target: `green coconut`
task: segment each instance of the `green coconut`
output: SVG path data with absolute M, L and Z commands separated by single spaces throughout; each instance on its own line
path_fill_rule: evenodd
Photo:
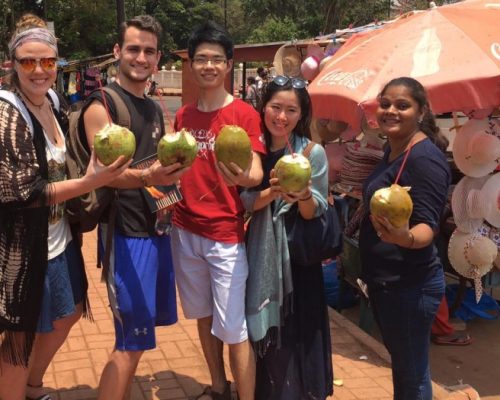
M 408 192 L 411 188 L 407 187 L 402 187 L 396 184 L 392 184 L 391 186 L 377 190 L 373 195 L 370 201 L 370 212 L 375 216 L 384 217 L 388 219 L 394 227 L 399 228 L 404 226 L 409 221 L 413 208 L 413 202 Z
M 157 152 L 158 158 L 162 166 L 168 166 L 178 162 L 184 167 L 190 166 L 195 160 L 198 150 L 198 146 L 195 138 L 184 128 L 181 131 L 173 133 L 168 133 L 163 136 L 158 143 Z
M 279 180 L 279 184 L 283 191 L 288 193 L 293 192 L 300 192 L 307 186 L 311 176 L 311 166 L 309 160 L 301 154 L 295 154 L 291 155 L 284 155 L 278 160 L 274 168 L 276 176 Z
M 215 141 L 215 153 L 217 160 L 221 162 L 229 169 L 234 172 L 230 164 L 232 162 L 239 166 L 243 171 L 247 170 L 250 165 L 252 157 L 252 151 L 251 142 L 246 131 L 242 128 L 234 125 L 226 125 L 221 130 Z
M 127 128 L 115 124 L 111 124 L 100 130 L 95 136 L 93 145 L 98 159 L 105 165 L 110 165 L 122 155 L 128 160 L 132 158 L 136 149 L 136 143 L 134 134 Z

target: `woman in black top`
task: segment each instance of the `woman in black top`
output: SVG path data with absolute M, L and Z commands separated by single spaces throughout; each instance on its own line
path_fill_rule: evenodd
M 368 286 L 370 301 L 385 344 L 392 358 L 394 400 L 428 400 L 433 399 L 428 358 L 431 325 L 444 292 L 444 279 L 442 265 L 438 257 L 434 239 L 446 200 L 451 175 L 443 152 L 448 142 L 439 132 L 429 106 L 424 88 L 417 80 L 402 77 L 392 80 L 384 88 L 379 96 L 377 115 L 378 124 L 388 139 L 388 145 L 383 159 L 364 184 L 363 191 L 364 204 L 368 205 L 374 192 L 395 182 L 406 152 L 410 153 L 397 184 L 411 187 L 410 193 L 413 203 L 413 211 L 408 224 L 397 229 L 385 217 L 376 217 L 366 212 L 360 228 L 360 249 L 364 279 Z

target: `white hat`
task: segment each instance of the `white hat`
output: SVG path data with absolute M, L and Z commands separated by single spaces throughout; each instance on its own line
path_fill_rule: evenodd
M 482 212 L 474 213 L 474 208 L 470 212 L 467 208 L 468 201 L 467 203 L 468 196 L 471 190 L 481 189 L 486 181 L 487 177 L 476 178 L 468 177 L 467 176 L 462 178 L 453 190 L 451 203 L 454 221 L 459 230 L 465 233 L 471 233 L 475 231 L 480 227 L 484 220 L 483 214 Z M 468 205 L 473 205 L 470 201 Z M 474 214 L 475 218 L 470 214 Z
M 488 236 L 497 246 L 498 253 L 496 258 L 494 262 L 493 263 L 496 268 L 500 270 L 500 228 L 492 227 L 489 231 Z
M 494 110 L 494 108 L 488 108 L 486 109 L 466 109 L 462 110 L 463 113 L 467 115 L 470 119 L 481 119 L 486 118 L 492 114 Z
M 481 189 L 471 189 L 467 196 L 467 210 L 470 216 L 476 218 L 481 217 L 483 218 L 494 227 L 500 227 L 500 173 L 495 173 L 495 174 L 488 176 Z
M 497 245 L 489 238 L 481 235 L 479 229 L 473 233 L 464 233 L 456 229 L 451 236 L 448 247 L 448 255 L 450 263 L 457 273 L 469 279 L 473 279 L 475 283 L 476 301 L 478 302 L 482 294 L 482 288 L 481 277 L 490 271 L 498 254 Z
M 456 165 L 465 175 L 473 177 L 482 177 L 494 171 L 500 163 L 500 129 L 499 122 L 494 119 L 486 118 L 481 120 L 473 119 L 469 120 L 457 133 L 453 146 L 453 157 Z

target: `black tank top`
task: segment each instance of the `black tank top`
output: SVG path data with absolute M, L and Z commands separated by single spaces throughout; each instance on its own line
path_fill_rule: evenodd
M 156 153 L 159 140 L 164 133 L 164 124 L 162 110 L 152 99 L 145 97 L 137 97 L 120 87 L 118 83 L 114 82 L 108 85 L 121 96 L 128 108 L 130 114 L 131 124 L 130 130 L 134 133 L 136 140 L 136 150 L 133 161 L 141 160 Z M 117 229 L 124 235 L 135 237 L 143 237 L 154 236 L 155 214 L 151 213 L 141 189 L 118 189 L 118 210 L 116 224 Z M 116 110 L 110 96 L 106 94 L 106 99 L 112 119 L 116 121 Z M 86 106 L 94 100 L 102 101 L 100 91 L 94 91 L 87 100 Z

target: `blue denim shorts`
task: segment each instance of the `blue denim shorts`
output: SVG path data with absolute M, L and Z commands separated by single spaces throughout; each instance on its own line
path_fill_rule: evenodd
M 75 305 L 81 302 L 84 296 L 83 289 L 83 270 L 74 239 L 68 243 L 64 252 L 48 262 L 45 278 L 41 312 L 38 321 L 37 332 L 42 333 L 47 333 L 54 330 L 53 322 L 64 317 L 71 315 L 76 309 Z

